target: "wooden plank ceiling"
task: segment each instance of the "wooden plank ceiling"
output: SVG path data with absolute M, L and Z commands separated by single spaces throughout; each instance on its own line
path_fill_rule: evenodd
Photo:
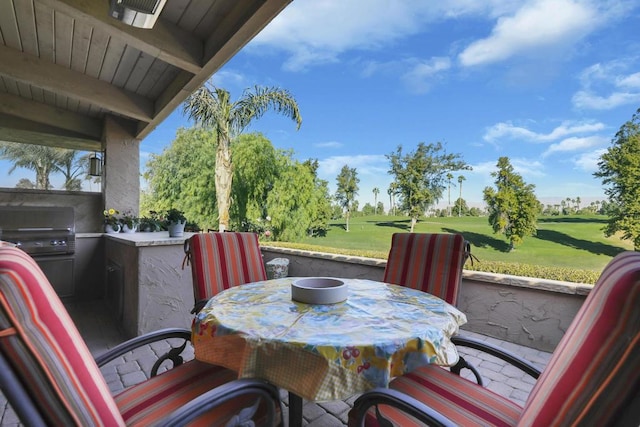
M 153 29 L 141 29 L 129 26 L 108 16 L 109 0 L 0 0 L 0 141 L 40 144 L 85 150 L 100 150 L 103 121 L 107 115 L 117 116 L 136 138 L 143 139 L 192 92 L 202 84 L 279 13 L 292 0 L 168 0 Z

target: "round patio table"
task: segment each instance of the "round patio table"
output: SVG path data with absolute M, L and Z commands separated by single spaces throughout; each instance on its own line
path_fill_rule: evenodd
M 316 305 L 301 303 L 291 299 L 291 283 L 296 278 L 282 278 L 247 284 L 227 289 L 211 299 L 194 320 L 192 331 L 195 357 L 199 360 L 237 370 L 239 378 L 262 378 L 302 398 L 314 401 L 338 400 L 377 387 L 387 387 L 390 380 L 423 365 L 432 363 L 452 367 L 458 360 L 457 350 L 450 339 L 466 321 L 465 315 L 453 306 L 434 296 L 414 289 L 374 281 L 357 279 L 342 279 L 348 286 L 347 301 L 326 305 Z M 291 407 L 302 403 L 295 397 L 289 405 L 291 413 L 302 409 Z

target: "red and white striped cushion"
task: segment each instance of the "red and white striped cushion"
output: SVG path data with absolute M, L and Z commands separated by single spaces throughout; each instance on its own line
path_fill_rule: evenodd
M 388 283 L 400 285 L 424 291 L 439 297 L 452 305 L 456 305 L 462 276 L 462 269 L 465 261 L 464 240 L 463 236 L 459 234 L 394 233 L 392 237 L 392 243 L 388 258 L 383 281 Z
M 629 404 L 629 400 L 640 388 L 640 252 L 625 252 L 617 256 L 609 263 L 555 350 L 551 359 L 530 394 L 525 406 L 519 425 L 528 426 L 576 425 L 608 425 Z
M 168 414 L 202 394 L 213 388 L 231 381 L 237 378 L 237 373 L 221 367 L 193 360 L 125 390 L 115 397 L 116 402 L 128 426 L 149 426 L 159 421 Z M 197 420 L 199 425 L 216 426 L 223 426 L 236 414 L 243 408 L 252 406 L 258 397 L 245 396 L 237 398 L 217 407 L 215 411 L 209 411 Z
M 125 425 L 122 418 L 98 367 L 66 310 L 45 276 L 32 258 L 19 249 L 5 246 L 0 248 L 0 329 L 0 348 L 26 386 L 45 419 L 52 425 Z
M 491 391 L 435 365 L 426 365 L 395 379 L 390 383 L 389 387 L 407 394 L 439 412 L 461 426 L 507 426 L 515 424 L 522 410 L 517 404 Z M 379 405 L 381 414 L 396 426 L 404 426 L 422 425 L 402 411 L 385 405 Z M 366 425 L 376 426 L 374 411 L 370 410 L 366 419 Z
M 219 232 L 207 233 L 196 234 L 189 240 L 191 267 L 192 271 L 195 301 L 207 300 L 225 289 L 242 284 L 268 279 L 259 246 L 257 233 L 229 232 L 220 233 Z

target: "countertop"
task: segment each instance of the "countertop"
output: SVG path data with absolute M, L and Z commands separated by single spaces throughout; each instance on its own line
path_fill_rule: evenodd
M 151 246 L 160 246 L 181 245 L 195 233 L 189 232 L 185 232 L 183 237 L 169 237 L 167 230 L 160 232 L 147 232 L 125 233 L 116 233 L 112 234 L 108 233 L 77 233 L 75 238 L 86 238 L 105 237 L 116 242 L 132 246 L 140 247 Z

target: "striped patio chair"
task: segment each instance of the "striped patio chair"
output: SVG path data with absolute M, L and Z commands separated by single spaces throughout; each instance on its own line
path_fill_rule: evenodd
M 424 291 L 440 298 L 451 304 L 456 305 L 462 277 L 462 269 L 468 255 L 468 246 L 461 234 L 393 233 L 392 242 L 385 269 L 383 282 L 400 285 Z
M 472 258 L 469 244 L 461 234 L 441 233 L 393 233 L 392 242 L 383 278 L 384 282 L 408 287 L 426 292 L 436 296 L 451 304 L 456 305 L 461 284 L 463 267 L 468 258 Z M 453 373 L 461 374 L 462 369 L 469 369 L 475 377 L 478 384 L 483 385 L 483 380 L 478 370 L 461 356 L 458 363 L 450 369 Z M 464 341 L 464 337 L 456 336 L 451 339 L 455 344 Z
M 0 382 L 3 393 L 23 424 L 29 426 L 88 426 L 161 425 L 166 422 L 183 425 L 195 420 L 206 425 L 223 425 L 241 412 L 246 416 L 254 410 L 257 422 L 263 425 L 271 425 L 281 418 L 278 389 L 264 382 L 255 380 L 234 380 L 238 376 L 230 370 L 196 361 L 183 362 L 177 354 L 169 356 L 177 366 L 127 389 L 112 397 L 97 363 L 93 358 L 66 310 L 45 276 L 32 258 L 18 248 L 0 247 Z M 189 338 L 191 331 L 173 329 L 135 338 L 116 347 L 97 359 L 103 364 L 122 356 L 139 345 L 171 337 Z
M 640 420 L 640 252 L 623 252 L 610 261 L 558 345 L 545 369 L 540 375 L 523 408 L 505 398 L 445 370 L 429 365 L 392 381 L 389 389 L 378 389 L 360 396 L 350 414 L 350 426 L 377 425 L 384 419 L 397 426 L 432 425 L 569 426 L 639 426 Z
M 195 234 L 185 242 L 186 264 L 191 264 L 194 292 L 195 305 L 192 313 L 198 313 L 208 300 L 222 291 L 231 287 L 247 283 L 266 280 L 267 276 L 258 241 L 258 234 L 245 232 L 211 232 Z

